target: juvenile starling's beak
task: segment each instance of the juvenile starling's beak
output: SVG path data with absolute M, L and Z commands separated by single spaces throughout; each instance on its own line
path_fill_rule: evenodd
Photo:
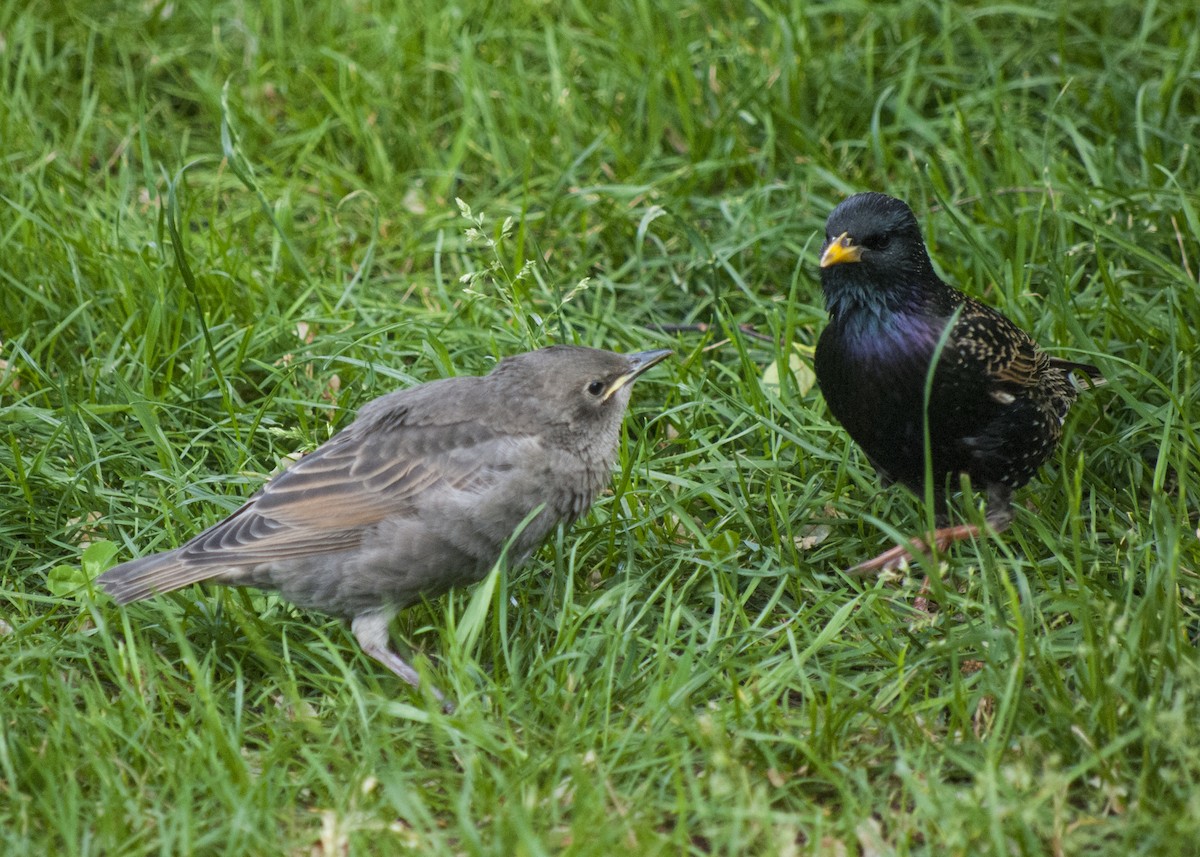
M 652 350 L 626 355 L 629 362 L 629 369 L 610 382 L 603 395 L 604 402 L 618 391 L 633 381 L 644 372 L 665 359 L 673 353 L 669 350 Z
M 862 254 L 862 247 L 853 243 L 853 239 L 845 231 L 831 242 L 822 254 L 819 264 L 820 268 L 826 268 L 836 264 L 848 262 L 859 262 Z

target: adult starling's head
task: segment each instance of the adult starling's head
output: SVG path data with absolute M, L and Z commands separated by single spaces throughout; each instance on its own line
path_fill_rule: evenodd
M 820 261 L 820 278 L 830 314 L 861 307 L 877 310 L 894 310 L 908 307 L 919 301 L 926 289 L 942 285 L 933 270 L 916 218 L 907 203 L 882 193 L 866 192 L 851 196 L 838 205 L 828 217 Z

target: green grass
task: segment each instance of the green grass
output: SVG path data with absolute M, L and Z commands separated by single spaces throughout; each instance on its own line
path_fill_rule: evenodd
M 740 854 L 898 855 L 1190 854 L 1200 839 L 1200 550 L 1196 506 L 1200 491 L 1200 195 L 1200 35 L 1192 2 L 975 5 L 937 0 L 773 4 L 750 2 L 266 3 L 0 3 L 0 850 L 7 854 Z M 519 571 L 403 614 L 393 630 L 403 650 L 460 704 L 449 717 L 360 653 L 342 624 L 257 593 L 194 589 L 122 609 L 80 585 L 111 541 L 120 559 L 172 547 L 229 512 L 288 457 L 322 443 L 366 401 L 391 389 L 452 374 L 486 372 L 496 357 L 558 341 L 678 353 L 638 383 L 611 494 Z M 840 572 L 927 520 L 914 497 L 880 489 L 869 465 L 803 383 L 763 384 L 764 372 L 792 349 L 741 334 L 745 323 L 781 342 L 812 346 L 824 320 L 814 264 L 825 215 L 848 191 L 883 188 L 913 204 L 942 273 L 1019 321 L 1055 353 L 1100 364 L 1111 383 L 1080 399 L 1058 454 L 1026 490 L 1008 533 L 956 548 L 934 578 L 935 613 L 911 609 L 923 567 L 901 580 L 853 581 Z M 708 334 L 664 335 L 655 324 L 708 322 Z

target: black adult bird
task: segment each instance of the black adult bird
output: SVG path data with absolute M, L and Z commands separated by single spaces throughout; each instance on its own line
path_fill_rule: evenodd
M 122 604 L 203 581 L 276 590 L 293 603 L 350 619 L 352 631 L 364 651 L 416 688 L 419 675 L 389 647 L 389 620 L 404 606 L 485 577 L 509 542 L 510 565 L 521 564 L 560 521 L 570 522 L 582 515 L 609 480 L 633 380 L 671 353 L 656 350 L 626 355 L 574 346 L 554 346 L 504 359 L 487 376 L 444 379 L 388 394 L 367 404 L 352 424 L 270 481 L 239 510 L 175 550 L 127 562 L 101 575 L 96 582 Z
M 1078 392 L 1072 372 L 1084 373 L 1094 385 L 1102 381 L 1097 367 L 1049 357 L 1010 319 L 943 282 L 933 270 L 916 218 L 906 203 L 881 193 L 867 192 L 848 197 L 828 217 L 820 264 L 820 278 L 830 319 L 819 339 L 815 356 L 816 376 L 830 409 L 866 454 L 886 484 L 899 481 L 921 496 L 926 476 L 924 437 L 926 420 L 939 528 L 931 536 L 941 551 L 955 541 L 978 535 L 975 525 L 946 526 L 945 495 L 949 478 L 964 473 L 987 492 L 986 522 L 995 533 L 1006 528 L 1012 520 L 1011 493 L 1028 481 L 1059 444 L 1064 419 Z M 859 573 L 892 567 L 926 546 L 917 539 L 911 547 L 899 546 L 851 569 Z M 937 361 L 929 387 L 926 409 L 926 385 L 935 356 Z

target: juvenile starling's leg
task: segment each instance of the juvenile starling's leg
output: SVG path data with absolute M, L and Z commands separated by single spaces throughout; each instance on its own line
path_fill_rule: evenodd
M 385 666 L 414 688 L 420 688 L 420 679 L 417 672 L 389 647 L 389 626 L 394 610 L 363 612 L 354 617 L 351 623 L 351 630 L 364 652 Z M 453 710 L 453 703 L 447 701 L 437 687 L 430 687 L 430 691 L 447 712 Z
M 911 561 L 917 553 L 929 553 L 927 542 L 914 537 L 908 545 L 899 545 L 847 570 L 854 577 L 895 568 L 904 562 Z M 994 533 L 1000 533 L 1010 525 L 1013 515 L 1011 507 L 1011 489 L 999 483 L 994 483 L 988 486 L 987 512 L 985 518 L 988 528 Z M 958 541 L 974 538 L 981 534 L 981 529 L 972 523 L 945 527 L 940 525 L 944 519 L 939 516 L 939 527 L 929 536 L 938 553 L 944 552 L 950 545 Z

